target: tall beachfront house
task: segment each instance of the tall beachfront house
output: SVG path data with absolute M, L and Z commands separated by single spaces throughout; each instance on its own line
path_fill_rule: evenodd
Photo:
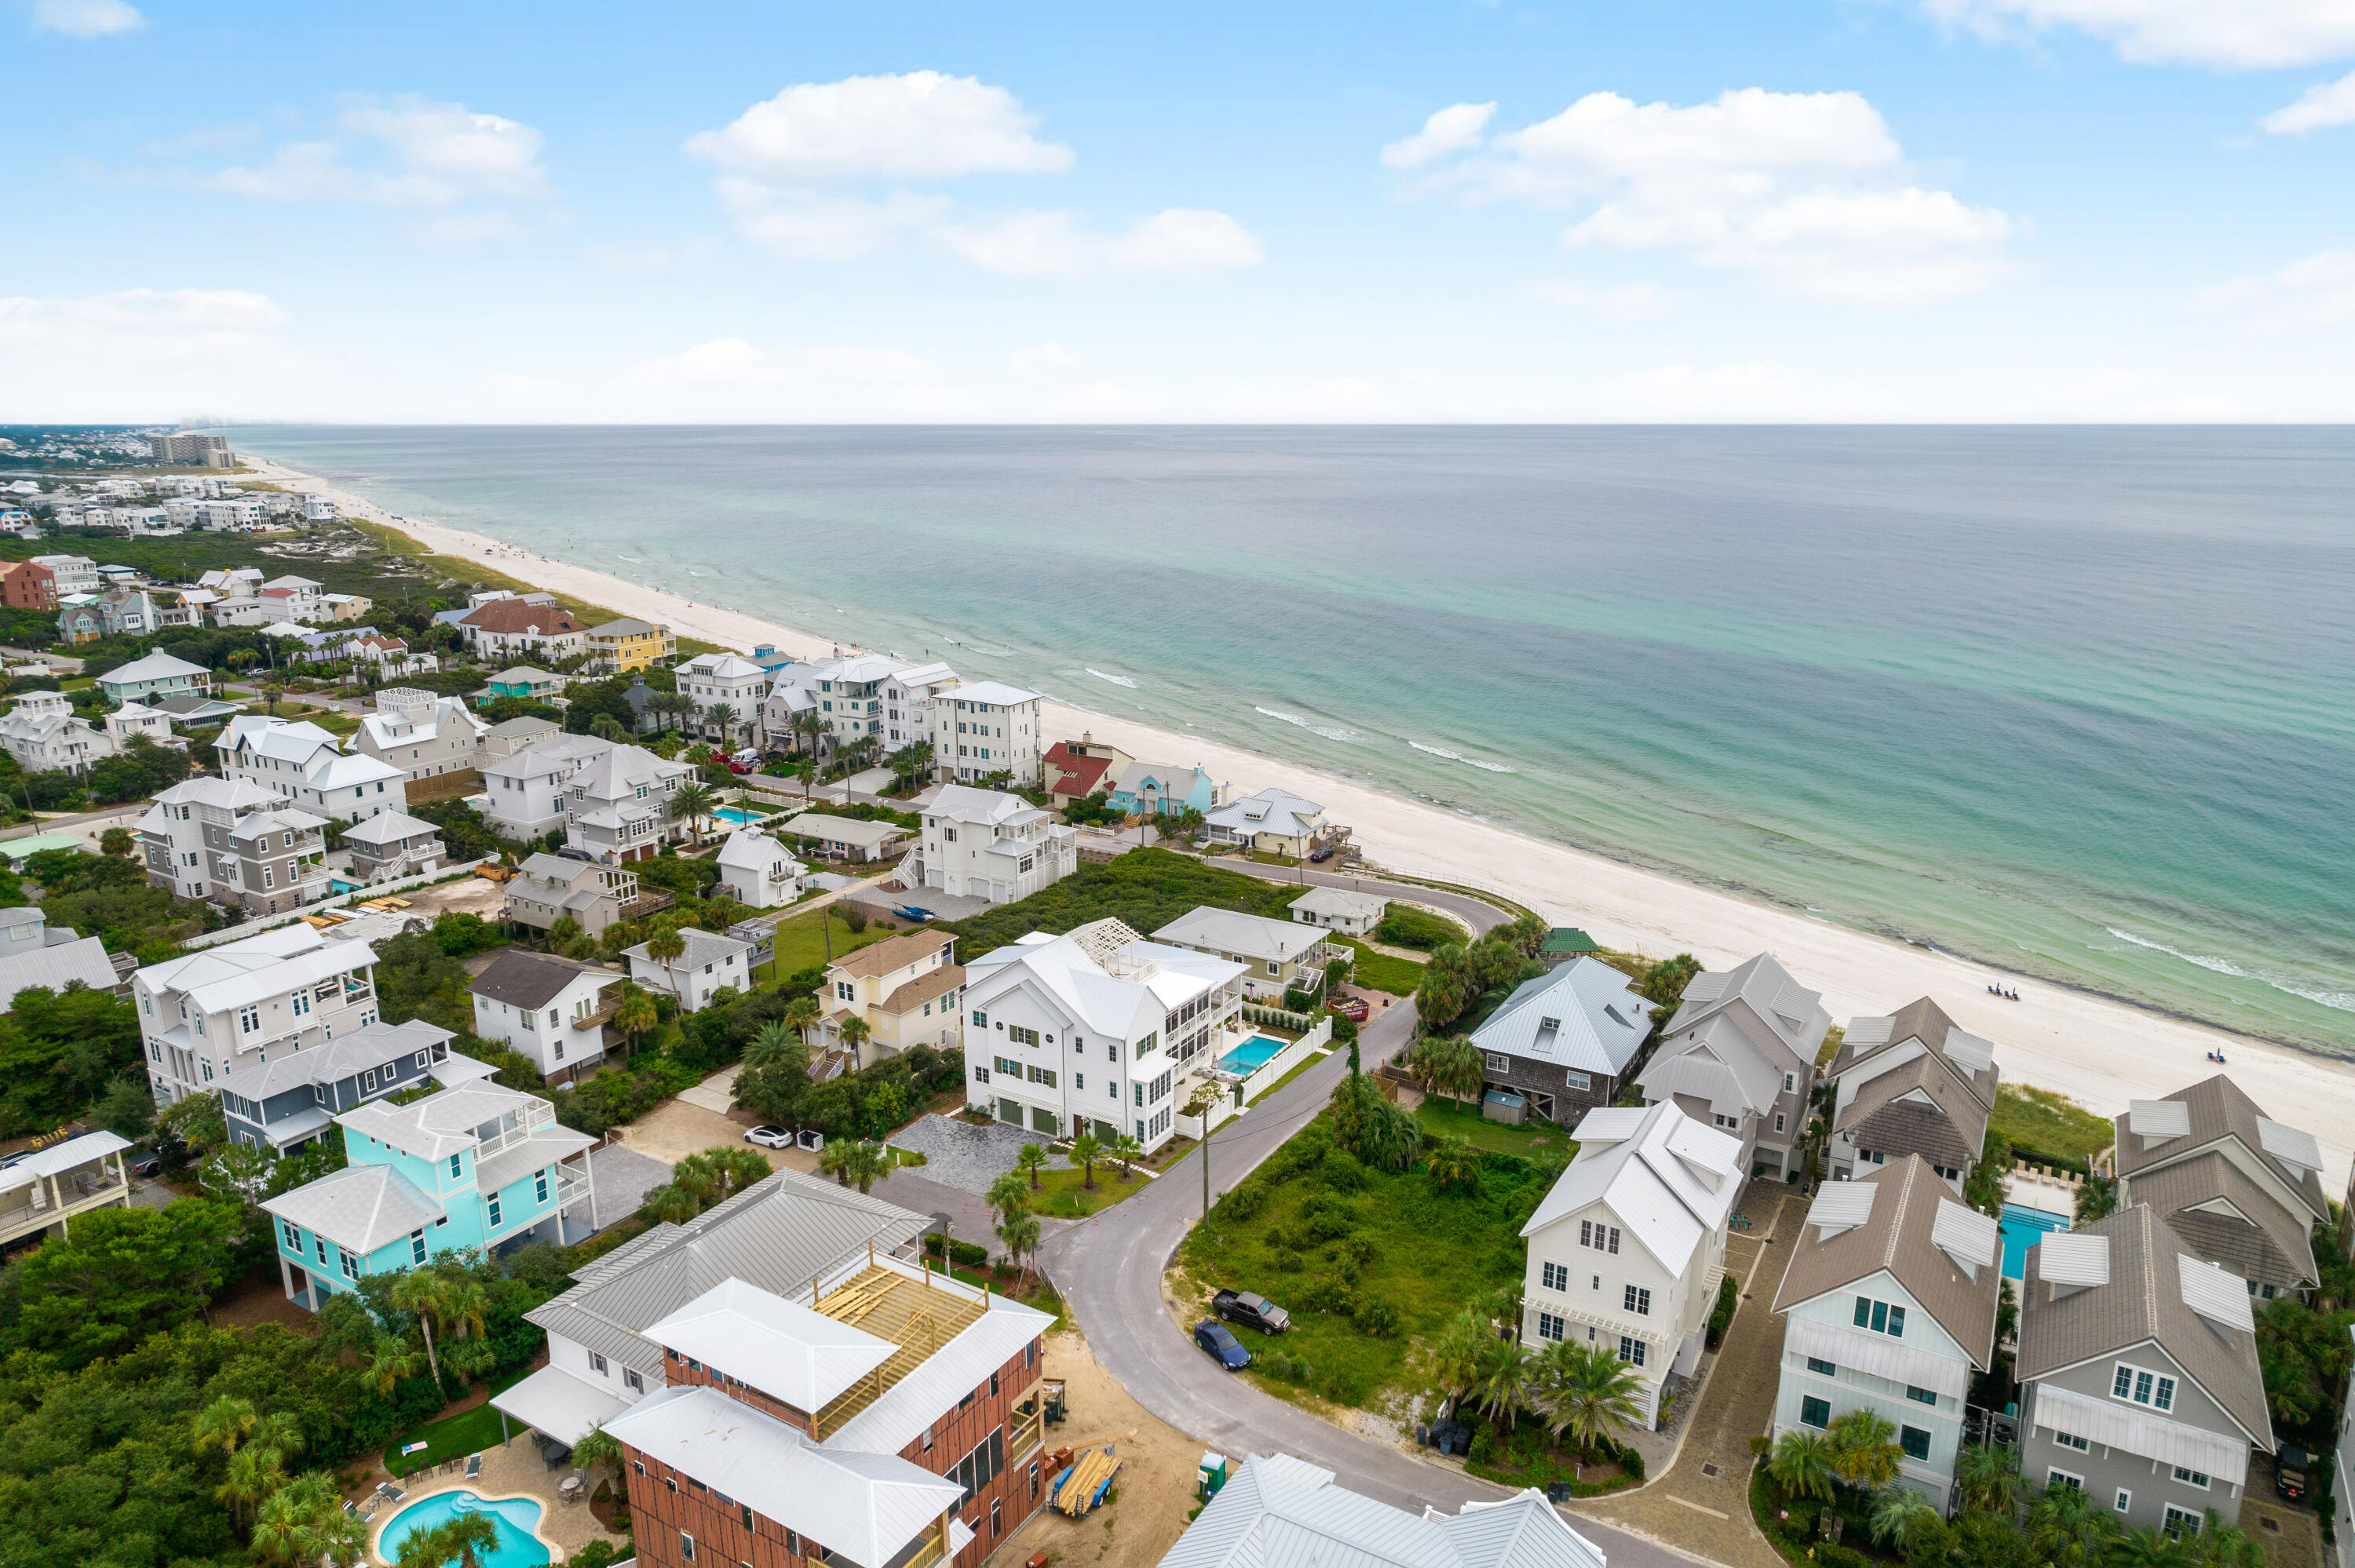
M 1817 1190 L 1772 1308 L 1786 1316 L 1773 1431 L 1821 1433 L 1850 1410 L 1869 1410 L 1891 1423 L 1900 1450 L 1898 1480 L 1945 1512 L 1949 1503 L 1972 1377 L 1991 1367 L 2002 1277 L 1998 1222 L 1959 1202 L 1932 1164 L 1907 1153 Z
M 1835 1179 L 1846 1179 L 1910 1153 L 1923 1155 L 1957 1196 L 1980 1160 L 2000 1080 L 1990 1042 L 1962 1031 L 1932 999 L 1923 997 L 1893 1015 L 1854 1018 L 1828 1070 L 1836 1085 L 1828 1159 Z
M 378 1019 L 372 974 L 376 955 L 365 941 L 331 942 L 314 927 L 300 923 L 140 969 L 133 980 L 152 1092 L 160 1106 L 218 1087 L 233 1075 L 357 1031 Z
M 703 654 L 676 666 L 677 694 L 695 702 L 701 733 L 731 747 L 762 735 L 762 705 L 768 694 L 771 676 L 762 667 L 729 652 Z M 724 726 L 713 716 L 715 710 L 725 707 L 730 716 Z
M 1739 1138 L 1747 1171 L 1786 1179 L 1800 1169 L 1817 1054 L 1831 1024 L 1818 993 L 1803 986 L 1770 955 L 1761 954 L 1729 971 L 1705 971 L 1692 978 L 1648 1063 L 1636 1077 L 1647 1104 L 1675 1102 L 1688 1116 Z
M 1076 831 L 1019 797 L 1001 791 L 952 784 L 943 786 L 923 808 L 921 846 L 900 865 L 898 874 L 901 886 L 1001 904 L 1019 901 L 1074 873 L 1078 863 Z
M 1244 966 L 1230 959 L 1146 940 L 1117 919 L 1107 917 L 1060 935 L 1035 932 L 967 962 L 964 1002 L 968 1105 L 1001 1121 L 1056 1139 L 1092 1129 L 1101 1136 L 1127 1132 L 1150 1150 L 1167 1142 L 1174 1122 L 1177 1084 L 1198 1056 L 1210 1062 L 1237 1042 Z
M 585 634 L 585 644 L 593 666 L 608 673 L 628 673 L 664 664 L 675 655 L 676 648 L 669 627 L 624 617 L 589 629 Z
M 1037 693 L 994 681 L 952 686 L 929 699 L 931 736 L 936 776 L 943 780 L 972 783 L 1003 772 L 1015 788 L 1039 789 L 1042 779 L 1041 696 Z
M 2320 1182 L 2321 1152 L 2313 1134 L 2272 1118 L 2228 1077 L 2220 1074 L 2157 1101 L 2133 1101 L 2117 1118 L 2112 1155 L 2121 1206 L 2147 1203 L 2187 1243 L 2191 1255 L 2243 1279 L 2250 1294 L 2266 1301 L 2285 1293 L 2303 1295 L 2319 1280 L 2311 1237 L 2315 1227 L 2330 1222 L 2329 1202 Z
M 368 1276 L 405 1270 L 440 1255 L 475 1247 L 499 1254 L 534 1239 L 561 1244 L 589 1234 L 596 1227 L 592 1176 L 585 1155 L 598 1139 L 559 1125 L 550 1102 L 488 1082 L 489 1066 L 458 1056 L 428 1069 L 446 1087 L 408 1104 L 368 1103 L 337 1115 L 348 1166 L 261 1204 L 272 1218 L 285 1297 L 316 1311 L 332 1293 L 353 1290 Z M 567 1236 L 560 1215 L 576 1202 L 586 1206 L 588 1224 Z
M 1724 1271 L 1724 1243 L 1732 1204 L 1742 1187 L 1739 1141 L 1665 1105 L 1592 1111 L 1576 1128 L 1577 1154 L 1521 1230 L 1527 1248 L 1521 1332 L 1531 1345 L 1576 1340 L 1617 1356 L 1637 1377 L 1642 1424 L 1657 1426 L 1674 1380 L 1689 1379 L 1701 1353 L 1704 1330 Z

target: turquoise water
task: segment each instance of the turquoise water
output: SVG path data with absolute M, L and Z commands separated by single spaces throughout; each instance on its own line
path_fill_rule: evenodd
M 1223 1054 L 1216 1064 L 1218 1069 L 1245 1077 L 1269 1062 L 1287 1047 L 1287 1042 L 1263 1035 L 1254 1035 Z
M 2344 1055 L 2355 1043 L 2355 432 L 2343 429 L 272 429 L 232 431 L 234 442 L 336 479 L 377 502 L 707 600 L 1238 745 L 1835 920 Z
M 497 1546 L 485 1563 L 485 1568 L 531 1568 L 550 1562 L 549 1550 L 533 1532 L 543 1510 L 538 1502 L 522 1498 L 486 1499 L 471 1491 L 461 1489 L 435 1494 L 400 1510 L 380 1537 L 378 1554 L 388 1562 L 397 1557 L 402 1542 L 419 1530 L 431 1529 L 456 1515 L 479 1511 L 492 1518 L 498 1535 Z
M 2016 1280 L 2024 1279 L 2026 1253 L 2049 1233 L 2071 1229 L 2071 1218 L 2029 1206 L 2007 1202 L 2002 1205 L 1999 1223 L 2003 1252 L 2002 1273 L 2005 1277 Z
M 709 814 L 716 818 L 742 825 L 763 821 L 773 813 L 750 811 L 738 808 L 730 807 L 718 810 Z

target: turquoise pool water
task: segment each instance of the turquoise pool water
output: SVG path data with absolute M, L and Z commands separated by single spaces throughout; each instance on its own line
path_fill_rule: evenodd
M 385 1530 L 378 1542 L 378 1554 L 388 1562 L 397 1558 L 402 1543 L 413 1533 L 437 1526 L 455 1516 L 478 1512 L 491 1517 L 497 1532 L 497 1545 L 485 1561 L 485 1568 L 537 1568 L 550 1562 L 549 1549 L 533 1532 L 543 1510 L 538 1502 L 524 1498 L 485 1499 L 470 1490 L 459 1489 L 435 1494 L 404 1509 Z
M 736 807 L 721 808 L 709 814 L 715 818 L 743 825 L 763 821 L 770 813 L 755 813 Z
M 2008 1202 L 2002 1205 L 1999 1225 L 2003 1248 L 2002 1269 L 2003 1277 L 2016 1280 L 2024 1278 L 2025 1255 L 2045 1234 L 2071 1229 L 2070 1217 Z
M 1220 1070 L 1245 1076 L 1260 1068 L 1286 1048 L 1289 1043 L 1263 1035 L 1254 1035 L 1221 1056 L 1216 1065 Z

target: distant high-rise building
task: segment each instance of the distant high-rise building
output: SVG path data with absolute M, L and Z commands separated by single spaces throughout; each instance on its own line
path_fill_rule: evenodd
M 151 461 L 159 464 L 199 464 L 214 467 L 230 467 L 233 461 L 224 437 L 182 432 L 169 435 L 148 437 Z

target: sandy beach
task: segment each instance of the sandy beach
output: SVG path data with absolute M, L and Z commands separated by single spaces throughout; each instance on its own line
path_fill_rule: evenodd
M 1835 1021 L 1891 1012 L 1927 993 L 1965 1028 L 1993 1040 L 2005 1078 L 2062 1092 L 2105 1116 L 2122 1111 L 2129 1098 L 2159 1097 L 2220 1071 L 2206 1054 L 2221 1049 L 2232 1077 L 2275 1117 L 2315 1133 L 2326 1155 L 2325 1190 L 2344 1191 L 2355 1137 L 2355 1067 L 2287 1049 L 1713 891 L 1611 859 L 1536 839 L 1273 758 L 1051 702 L 1043 714 L 1049 739 L 1088 732 L 1140 758 L 1204 766 L 1243 795 L 1273 784 L 1324 803 L 1376 864 L 1406 874 L 1494 889 L 1614 948 L 1663 956 L 1687 950 L 1716 969 L 1768 949 L 1806 984 L 1819 989 Z M 466 556 L 508 576 L 743 652 L 765 642 L 798 657 L 826 656 L 834 641 L 414 518 L 395 519 L 362 498 L 293 470 L 251 459 L 266 481 L 334 498 L 346 514 L 397 528 L 437 553 Z M 2021 995 L 2015 1003 L 1987 994 L 1998 980 Z

